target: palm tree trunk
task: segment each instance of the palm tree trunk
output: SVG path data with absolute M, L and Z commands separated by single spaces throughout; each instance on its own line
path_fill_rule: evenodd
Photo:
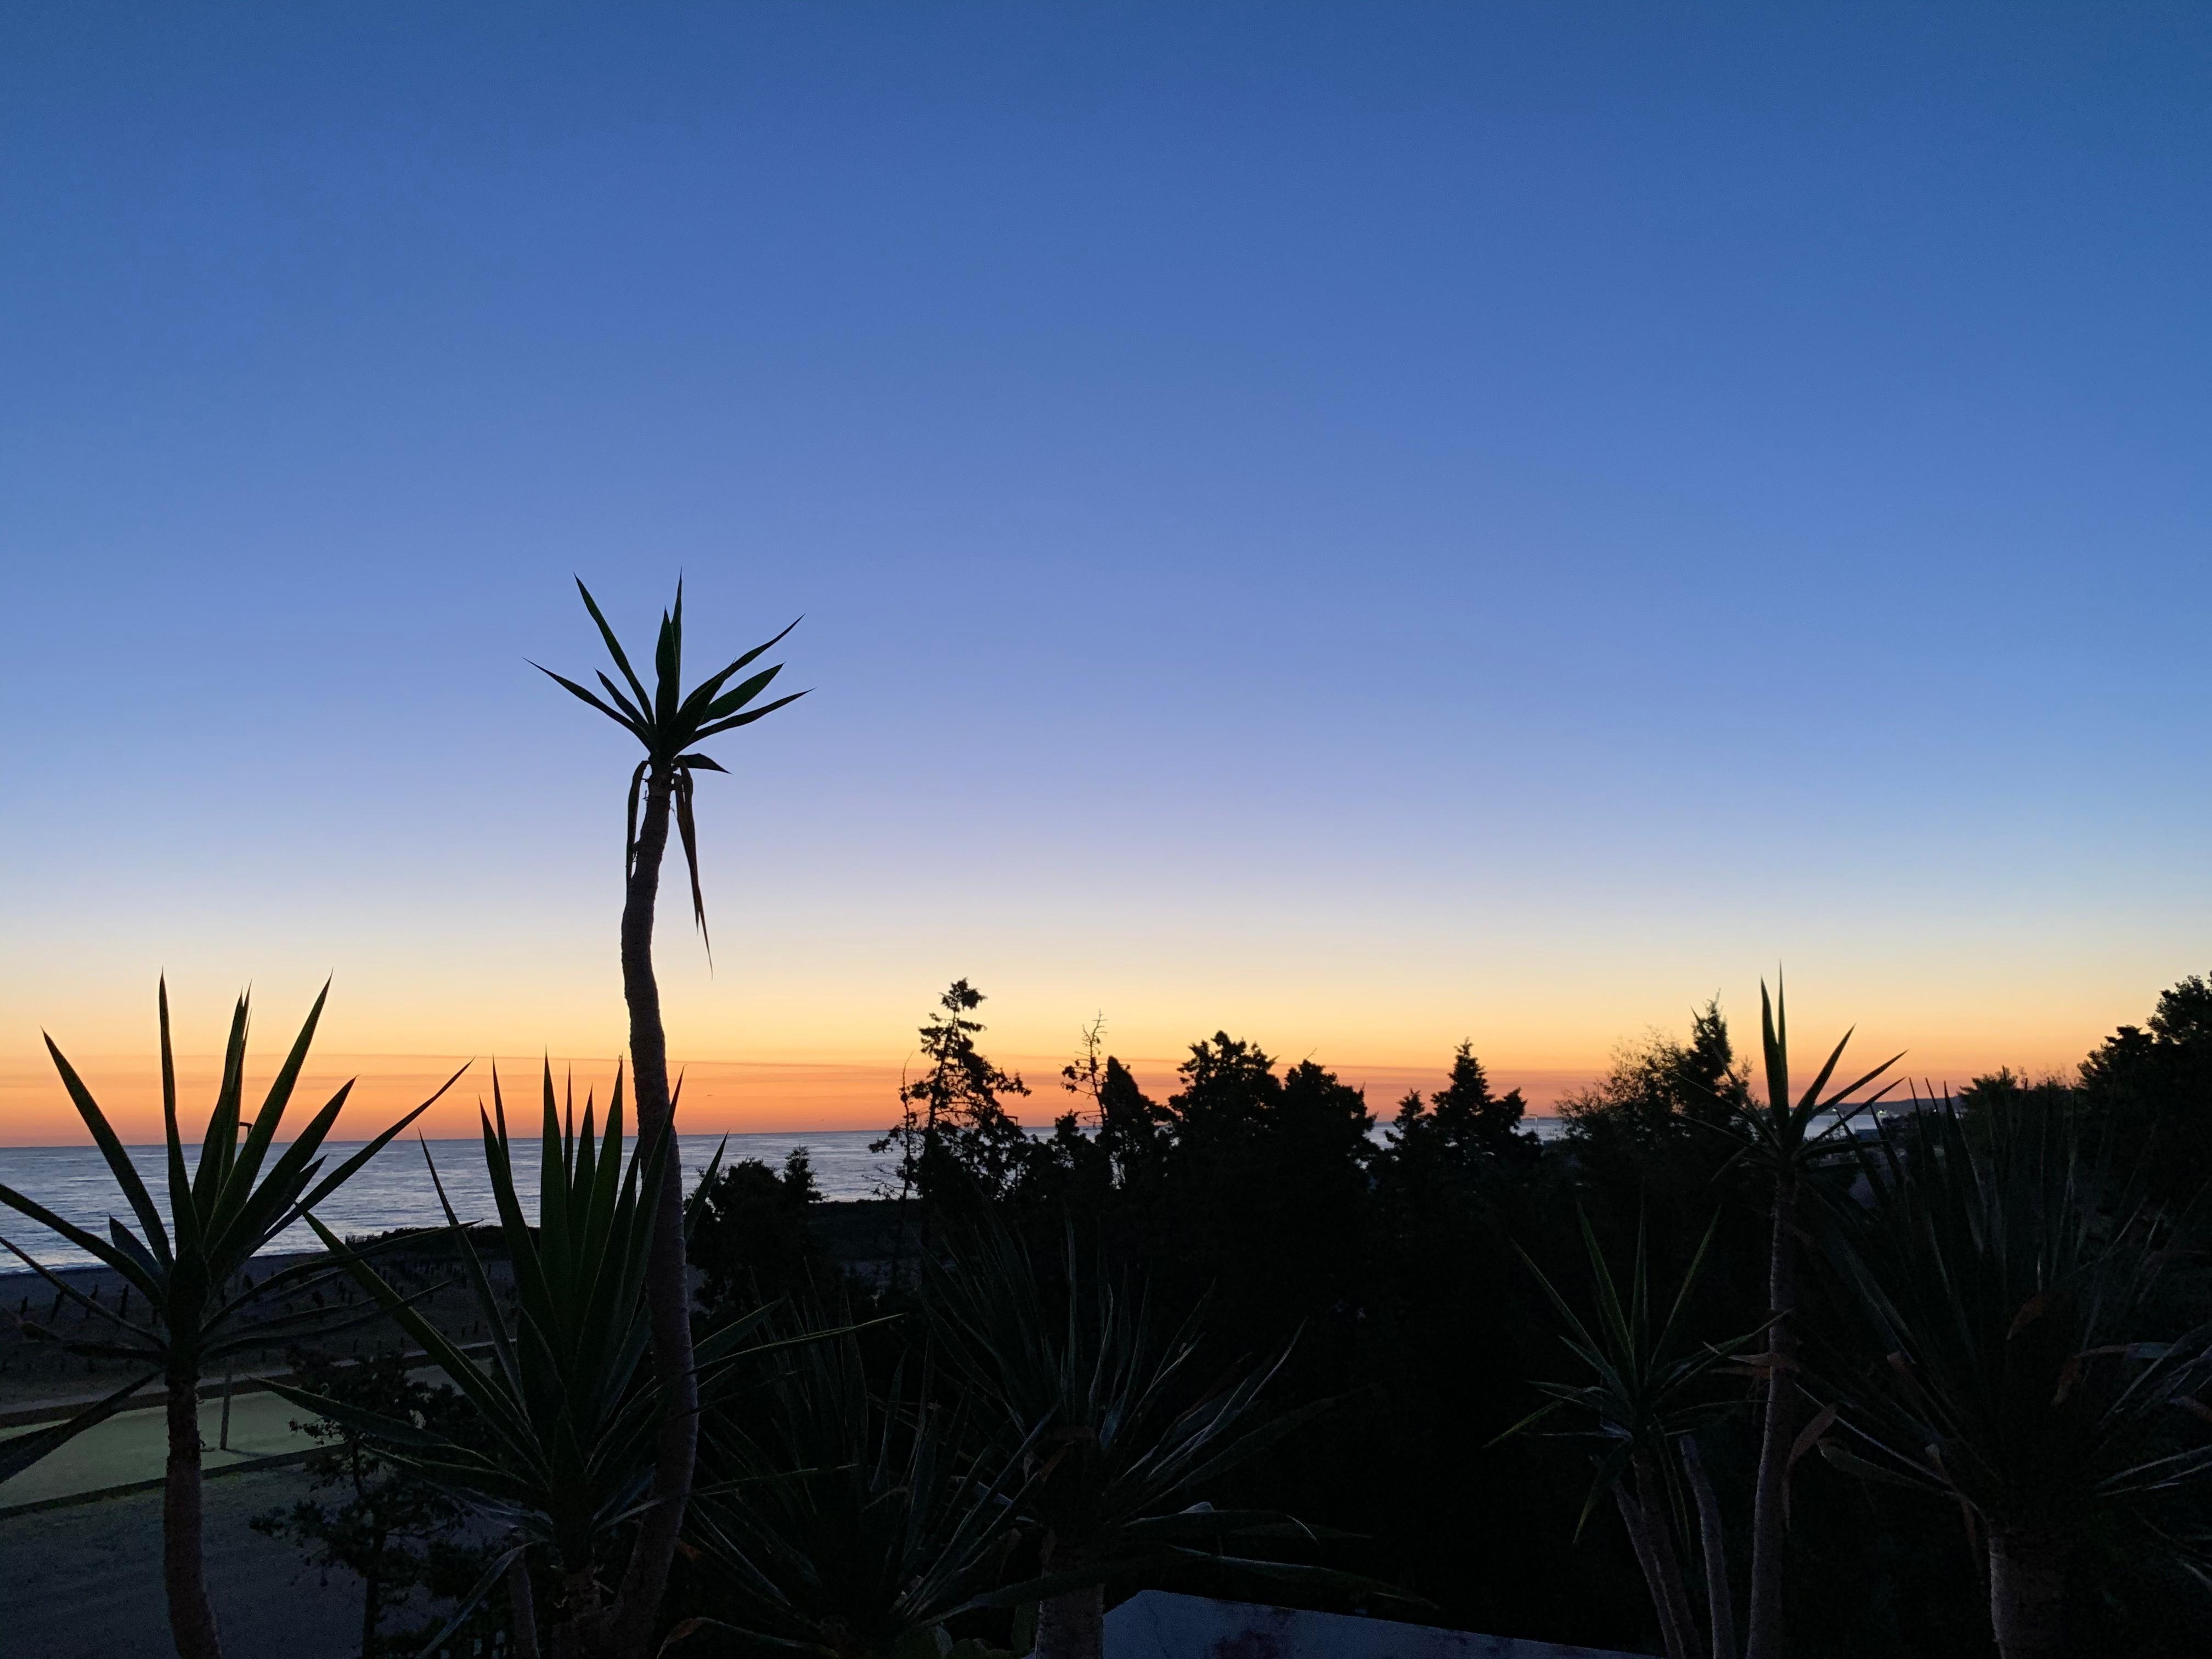
M 364 1578 L 364 1601 L 361 1637 L 361 1652 L 363 1659 L 372 1659 L 381 1610 L 381 1584 L 379 1579 L 372 1576 Z M 380 1555 L 383 1540 L 380 1538 L 374 1543 L 375 1551 Z
M 1717 1497 L 1693 1436 L 1685 1435 L 1680 1442 L 1681 1458 L 1698 1510 L 1705 1572 L 1711 1659 L 1735 1659 L 1735 1638 L 1731 1589 L 1727 1566 L 1725 1534 Z
M 2057 1539 L 2047 1533 L 2017 1529 L 2001 1532 L 1993 1528 L 1989 1535 L 1988 1557 L 1992 1630 L 2001 1659 L 2051 1659 L 2064 1652 L 2063 1605 L 2065 1554 Z
M 1666 1659 L 1694 1659 L 1690 1649 L 1685 1645 L 1687 1634 L 1679 1621 L 1675 1607 L 1667 1591 L 1665 1573 L 1659 1553 L 1660 1540 L 1654 1536 L 1650 1515 L 1624 1479 L 1614 1480 L 1613 1492 L 1650 1595 Z
M 1660 1591 L 1666 1598 L 1672 1619 L 1680 1632 L 1685 1653 L 1696 1656 L 1700 1650 L 1696 1623 L 1668 1519 L 1665 1489 L 1656 1464 L 1647 1453 L 1638 1452 L 1633 1457 L 1638 1498 L 1644 1515 L 1655 1562 L 1658 1569 Z
M 1094 1584 L 1048 1599 L 1039 1607 L 1033 1659 L 1102 1659 L 1103 1614 L 1103 1585 Z
M 1795 1307 L 1796 1190 L 1793 1176 L 1778 1172 L 1773 1192 L 1770 1252 L 1769 1358 L 1759 1455 L 1754 1492 L 1749 1614 L 1745 1659 L 1780 1659 L 1783 1638 L 1782 1592 L 1786 1540 L 1786 1481 L 1793 1430 L 1795 1335 L 1791 1320 Z
M 204 1516 L 197 1372 L 180 1366 L 171 1370 L 167 1380 L 167 1451 L 163 1499 L 164 1578 L 172 1633 L 179 1659 L 221 1659 L 222 1650 L 214 1612 L 207 1595 L 204 1571 Z
M 641 1145 L 649 1147 L 662 1133 L 671 1135 L 654 1218 L 647 1282 L 653 1358 L 665 1399 L 653 1488 L 654 1504 L 646 1511 L 620 1593 L 614 1646 L 619 1654 L 641 1656 L 647 1653 L 684 1516 L 696 1458 L 698 1398 L 692 1351 L 689 1281 L 683 1231 L 683 1174 L 674 1143 L 665 1033 L 652 953 L 658 883 L 669 831 L 672 771 L 656 763 L 647 777 L 646 796 L 621 924 L 621 958 L 629 1017 L 633 1091 Z
M 513 1659 L 540 1659 L 532 1589 L 526 1555 L 518 1554 L 509 1565 L 506 1575 L 509 1596 L 512 1626 L 510 1648 Z
M 600 1659 L 619 1638 L 610 1618 L 611 1610 L 604 1605 L 599 1584 L 589 1567 L 562 1574 L 562 1593 L 556 1605 L 556 1618 L 550 1634 L 551 1659 Z

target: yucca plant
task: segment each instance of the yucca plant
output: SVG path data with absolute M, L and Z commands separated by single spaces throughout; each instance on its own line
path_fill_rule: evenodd
M 163 1508 L 165 1588 L 173 1637 L 182 1659 L 219 1659 L 222 1645 L 204 1577 L 198 1387 L 210 1367 L 270 1345 L 311 1340 L 379 1316 L 344 1319 L 320 1307 L 283 1312 L 280 1304 L 307 1297 L 330 1277 L 326 1264 L 300 1262 L 246 1285 L 240 1273 L 258 1253 L 343 1184 L 459 1079 L 459 1071 L 434 1095 L 325 1174 L 321 1154 L 353 1085 L 345 1083 L 279 1152 L 276 1138 L 294 1093 L 329 992 L 325 984 L 249 1124 L 243 1110 L 250 1005 L 241 996 L 231 1020 L 219 1088 L 196 1162 L 188 1166 L 181 1134 L 166 981 L 158 991 L 167 1216 L 135 1168 L 107 1116 L 51 1036 L 46 1042 L 68 1096 L 102 1155 L 137 1225 L 110 1217 L 105 1240 L 3 1185 L 0 1201 L 74 1243 L 139 1293 L 149 1313 L 138 1320 L 88 1297 L 8 1241 L 0 1242 L 72 1303 L 105 1323 L 109 1340 L 67 1343 L 72 1352 L 135 1363 L 142 1372 L 123 1388 L 56 1428 L 6 1445 L 0 1478 L 10 1474 L 114 1411 L 143 1384 L 159 1376 L 166 1387 L 167 1445 Z
M 1267 1415 L 1261 1397 L 1287 1358 L 1288 1350 L 1204 1384 L 1194 1376 L 1202 1340 L 1203 1307 L 1170 1331 L 1154 1320 L 1139 1285 L 1085 1262 L 1069 1234 L 1059 1267 L 1065 1304 L 1055 1312 L 1039 1287 L 1048 1277 L 1018 1238 L 988 1220 L 947 1255 L 925 1259 L 923 1289 L 931 1334 L 946 1364 L 978 1398 L 991 1403 L 1002 1454 L 1023 1460 L 1022 1519 L 1037 1534 L 1042 1568 L 1073 1582 L 1040 1607 L 1036 1659 L 1097 1659 L 1103 1648 L 1103 1584 L 1193 1573 L 1284 1579 L 1367 1595 L 1395 1595 L 1388 1587 L 1328 1569 L 1229 1553 L 1230 1540 L 1321 1535 L 1277 1512 L 1212 1509 L 1206 1494 L 1234 1469 L 1330 1407 L 1327 1400 Z
M 690 1527 L 734 1617 L 698 1617 L 677 1627 L 672 1649 L 705 1632 L 827 1659 L 941 1659 L 956 1650 L 945 1626 L 963 1613 L 1032 1601 L 1055 1584 L 1006 1582 L 1024 1480 L 1020 1462 L 971 1432 L 970 1408 L 958 1399 L 939 1404 L 927 1364 L 898 1366 L 882 1395 L 872 1389 L 860 1341 L 848 1333 L 779 1355 L 773 1376 L 752 1394 L 746 1413 L 710 1413 L 707 1433 L 708 1468 L 729 1479 L 702 1491 Z M 981 1644 L 969 1642 L 960 1659 L 987 1659 Z
M 659 882 L 673 812 L 690 876 L 695 921 L 706 939 L 706 921 L 697 862 L 693 804 L 695 773 L 726 769 L 695 745 L 766 717 L 804 692 L 751 706 L 781 672 L 781 664 L 731 682 L 790 631 L 789 627 L 685 691 L 682 687 L 683 598 L 679 581 L 674 605 L 663 614 L 654 653 L 655 684 L 649 692 L 587 588 L 579 579 L 578 590 L 624 684 L 598 673 L 605 697 L 547 668 L 540 671 L 629 732 L 645 750 L 629 783 L 625 846 L 625 898 L 620 929 L 620 954 L 630 1028 L 630 1058 L 641 1138 L 648 1144 L 673 1136 L 673 1105 L 668 1079 L 665 1036 L 652 953 Z M 698 1409 L 682 1223 L 683 1190 L 679 1160 L 671 1152 L 648 1194 L 654 1232 L 647 1278 L 655 1364 L 669 1393 L 671 1408 L 662 1420 L 655 1480 L 656 1504 L 643 1521 L 645 1540 L 623 1622 L 620 1651 L 642 1655 L 673 1559 L 696 1459 Z
M 1854 1032 L 1846 1030 L 1806 1091 L 1792 1093 L 1783 985 L 1779 975 L 1771 1000 L 1762 980 L 1760 989 L 1765 1101 L 1722 1098 L 1728 1113 L 1726 1127 L 1739 1145 L 1738 1160 L 1765 1189 L 1770 1224 L 1767 1351 L 1758 1361 L 1765 1378 L 1753 1519 L 1749 1603 L 1745 1659 L 1780 1659 L 1784 1638 L 1782 1588 L 1788 1520 L 1788 1481 L 1798 1432 L 1798 1251 L 1804 1194 L 1814 1171 L 1850 1152 L 1853 1120 L 1875 1108 L 1893 1083 L 1862 1099 L 1852 1099 L 1897 1063 L 1898 1054 L 1840 1088 L 1828 1087 Z
M 1561 1413 L 1583 1420 L 1585 1426 L 1569 1431 L 1597 1442 L 1594 1478 L 1577 1525 L 1577 1535 L 1600 1503 L 1610 1498 L 1621 1516 L 1648 1587 L 1668 1659 L 1690 1659 L 1702 1650 L 1674 1537 L 1686 1487 L 1696 1508 L 1705 1569 L 1708 1620 L 1712 1659 L 1734 1659 L 1734 1614 L 1717 1502 L 1699 1461 L 1696 1437 L 1738 1409 L 1713 1383 L 1761 1334 L 1757 1329 L 1722 1342 L 1699 1342 L 1688 1328 L 1687 1312 L 1702 1277 L 1719 1218 L 1710 1224 L 1664 1315 L 1656 1324 L 1644 1235 L 1640 1220 L 1626 1297 L 1623 1296 L 1586 1215 L 1578 1216 L 1594 1289 L 1592 1313 L 1587 1319 L 1524 1251 L 1523 1258 L 1561 1318 L 1563 1340 L 1587 1375 L 1587 1381 L 1536 1382 L 1549 1401 L 1498 1437 L 1510 1437 Z
M 303 1409 L 362 1432 L 385 1455 L 507 1528 L 510 1543 L 430 1646 L 433 1650 L 505 1576 L 513 1595 L 517 1655 L 536 1654 L 538 1618 L 530 1591 L 529 1563 L 543 1562 L 562 1586 L 552 1622 L 556 1653 L 596 1656 L 617 1650 L 638 1607 L 641 1534 L 611 1600 L 605 1580 L 624 1524 L 653 1513 L 655 1453 L 670 1395 L 648 1362 L 650 1321 L 644 1294 L 654 1225 L 653 1194 L 672 1152 L 666 1133 L 635 1147 L 625 1164 L 622 1081 L 618 1073 L 601 1130 L 589 1095 L 578 1126 L 572 1096 L 562 1109 L 549 1066 L 544 1073 L 538 1226 L 531 1226 L 521 1204 L 497 1073 L 490 1113 L 479 1112 L 484 1159 L 512 1267 L 512 1316 L 430 1165 L 457 1255 L 489 1340 L 489 1361 L 480 1364 L 311 1217 L 310 1223 L 375 1304 L 403 1328 L 475 1410 L 477 1432 L 458 1438 L 286 1385 L 277 1391 Z M 700 1349 L 699 1363 L 712 1368 L 750 1335 L 757 1316 L 728 1325 Z
M 2084 1152 L 2076 1127 L 2048 1114 L 1996 1117 L 1978 1146 L 1946 1101 L 1890 1127 L 1861 1159 L 1869 1194 L 1866 1205 L 1844 1204 L 1833 1254 L 1864 1324 L 1859 1353 L 1833 1357 L 1820 1369 L 1841 1395 L 1843 1431 L 1822 1447 L 1829 1458 L 1856 1473 L 1958 1504 L 1986 1557 L 1991 1628 L 2002 1659 L 2037 1659 L 2064 1650 L 2063 1593 L 2069 1557 L 2089 1529 L 2107 1520 L 2134 1526 L 2140 1552 L 2175 1553 L 2203 1577 L 2203 1560 L 2164 1532 L 2160 1512 L 2175 1497 L 2212 1480 L 2212 1414 L 2203 1397 L 2212 1379 L 2212 1326 L 2179 1332 L 2157 1300 L 2174 1261 L 2166 1224 L 2100 1157 Z

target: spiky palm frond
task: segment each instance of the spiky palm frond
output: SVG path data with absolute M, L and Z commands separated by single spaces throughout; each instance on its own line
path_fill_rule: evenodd
M 490 1113 L 479 1112 L 485 1162 L 513 1270 L 511 1316 L 423 1148 L 477 1316 L 489 1334 L 489 1364 L 478 1364 L 386 1282 L 369 1262 L 313 1224 L 348 1273 L 403 1328 L 475 1409 L 481 1432 L 459 1440 L 286 1386 L 284 1397 L 372 1437 L 396 1461 L 550 1550 L 570 1571 L 588 1566 L 597 1544 L 639 1508 L 650 1481 L 660 1400 L 648 1360 L 648 1317 L 641 1291 L 652 1231 L 641 1194 L 653 1194 L 667 1139 L 635 1149 L 625 1164 L 622 1084 L 618 1074 L 601 1131 L 595 1101 L 588 1096 L 580 1128 L 570 1097 L 564 1120 L 549 1067 L 544 1073 L 538 1222 L 533 1229 L 522 1209 L 497 1073 Z
M 1842 1398 L 1844 1432 L 1823 1453 L 1856 1473 L 1957 1501 L 1990 1528 L 2069 1532 L 2100 1509 L 2142 1515 L 2165 1494 L 2212 1480 L 2212 1414 L 2201 1398 L 2212 1383 L 2212 1324 L 2177 1331 L 2154 1300 L 2172 1263 L 2166 1224 L 2103 1158 L 2084 1149 L 2078 1127 L 2041 1115 L 2026 1123 L 1999 1117 L 1978 1146 L 1947 1101 L 1885 1130 L 1859 1157 L 1869 1194 L 1865 1206 L 1842 1206 L 1831 1252 L 1863 1322 L 1863 1356 L 1827 1355 L 1821 1369 Z
M 1652 1456 L 1659 1468 L 1671 1470 L 1673 1443 L 1733 1413 L 1739 1407 L 1711 1388 L 1717 1373 L 1735 1366 L 1765 1326 L 1717 1343 L 1698 1342 L 1687 1329 L 1687 1312 L 1705 1267 L 1720 1217 L 1711 1222 L 1662 1318 L 1656 1322 L 1642 1220 L 1625 1298 L 1586 1214 L 1577 1213 L 1594 1291 L 1592 1309 L 1587 1318 L 1524 1251 L 1522 1256 L 1560 1317 L 1562 1341 L 1589 1376 L 1583 1382 L 1540 1381 L 1534 1385 L 1548 1401 L 1497 1437 L 1502 1441 L 1564 1412 L 1582 1420 L 1583 1426 L 1565 1432 L 1599 1442 L 1595 1477 L 1578 1521 L 1577 1532 L 1639 1454 Z
M 458 1438 L 285 1386 L 283 1398 L 368 1436 L 385 1455 L 510 1529 L 512 1542 L 430 1645 L 434 1649 L 492 1588 L 516 1553 L 538 1547 L 566 1573 L 591 1573 L 623 1524 L 647 1510 L 665 1389 L 650 1362 L 650 1317 L 643 1291 L 662 1163 L 676 1154 L 666 1135 L 624 1151 L 623 1079 L 618 1071 L 601 1129 L 590 1094 L 579 1125 L 571 1091 L 560 1102 L 548 1065 L 544 1073 L 538 1225 L 532 1227 L 522 1206 L 498 1076 L 494 1073 L 492 1111 L 479 1115 L 486 1169 L 512 1265 L 512 1313 L 429 1165 L 477 1317 L 490 1337 L 488 1364 L 476 1361 L 380 1277 L 369 1262 L 317 1227 L 352 1276 L 405 1330 L 476 1411 L 477 1432 Z M 694 1362 L 709 1380 L 742 1355 L 773 1352 L 780 1344 L 754 1340 L 771 1307 L 725 1325 L 697 1345 Z
M 926 1302 L 933 1336 L 954 1370 L 998 1411 L 1009 1443 L 1036 1443 L 1047 1449 L 1048 1487 L 1064 1487 L 1066 1512 L 1054 1517 L 1061 1537 L 1101 1546 L 1127 1524 L 1182 1507 L 1202 1486 L 1328 1409 L 1328 1401 L 1262 1418 L 1260 1398 L 1288 1357 L 1288 1349 L 1206 1388 L 1188 1376 L 1201 1346 L 1203 1307 L 1170 1332 L 1153 1319 L 1140 1285 L 1097 1268 L 1086 1271 L 1071 1236 L 1060 1267 L 1066 1294 L 1064 1310 L 1050 1312 L 1039 1286 L 1048 1277 L 1012 1234 L 988 1221 L 949 1256 L 924 1263 Z
M 696 770 L 725 771 L 716 761 L 696 750 L 696 744 L 760 720 L 807 694 L 791 693 L 757 707 L 748 706 L 775 681 L 783 665 L 774 665 L 731 685 L 732 680 L 787 635 L 798 620 L 686 691 L 682 688 L 683 595 L 680 580 L 673 605 L 662 615 L 653 658 L 655 681 L 649 692 L 586 586 L 578 578 L 577 588 L 624 683 L 620 686 L 603 670 L 596 675 L 605 697 L 541 665 L 531 665 L 636 737 L 647 753 L 633 772 L 629 795 L 624 868 L 634 866 L 638 848 L 640 799 L 649 773 L 658 767 L 665 772 L 690 881 L 696 924 L 706 939 L 707 928 L 696 854 L 692 777 Z
M 1023 1459 L 976 1448 L 964 1404 L 936 1405 L 926 1367 L 910 1380 L 902 1366 L 880 1396 L 871 1388 L 860 1344 L 844 1334 L 779 1356 L 773 1376 L 744 1421 L 726 1414 L 710 1420 L 706 1437 L 717 1471 L 730 1477 L 697 1495 L 689 1526 L 743 1613 L 744 1626 L 702 1618 L 679 1627 L 672 1641 L 713 1629 L 827 1659 L 887 1659 L 893 1654 L 940 1652 L 933 1636 L 956 1614 L 986 1607 L 1007 1607 L 1055 1589 L 1051 1582 L 1004 1587 L 1002 1569 L 1015 1542 Z
M 241 995 L 233 1012 L 218 1091 L 196 1161 L 188 1164 L 180 1126 L 166 979 L 157 994 L 167 1165 L 166 1217 L 100 1105 L 51 1036 L 45 1041 L 65 1089 L 136 1220 L 134 1227 L 111 1215 L 105 1240 L 12 1188 L 0 1185 L 0 1201 L 78 1247 L 138 1292 L 151 1316 L 142 1322 L 94 1300 L 3 1237 L 3 1246 L 81 1310 L 105 1322 L 110 1340 L 63 1344 L 85 1357 L 135 1361 L 144 1372 L 126 1387 L 50 1431 L 9 1443 L 0 1468 L 3 1479 L 117 1409 L 137 1388 L 157 1376 L 195 1379 L 205 1366 L 254 1348 L 313 1340 L 379 1316 L 343 1317 L 319 1307 L 289 1313 L 267 1311 L 273 1301 L 305 1297 L 332 1275 L 325 1263 L 299 1262 L 243 1287 L 235 1281 L 256 1254 L 298 1220 L 346 1182 L 458 1080 L 465 1065 L 424 1102 L 327 1173 L 320 1155 L 354 1085 L 343 1084 L 280 1153 L 275 1146 L 329 994 L 326 982 L 252 1119 L 244 1110 L 250 1000 Z
M 1889 1071 L 1904 1054 L 1896 1054 L 1838 1089 L 1828 1087 L 1856 1029 L 1846 1030 L 1806 1090 L 1793 1097 L 1783 982 L 1778 972 L 1772 996 L 1761 980 L 1762 1060 L 1767 1092 L 1764 1103 L 1722 1097 L 1729 1114 L 1728 1128 L 1741 1144 L 1747 1159 L 1771 1172 L 1790 1177 L 1849 1148 L 1854 1121 L 1873 1109 L 1898 1085 L 1894 1079 L 1865 1098 L 1853 1098 Z
M 1050 1565 L 1127 1583 L 1259 1577 L 1367 1597 L 1417 1602 L 1390 1585 L 1328 1567 L 1254 1557 L 1249 1549 L 1265 1538 L 1310 1542 L 1334 1535 L 1276 1511 L 1213 1507 L 1207 1492 L 1231 1473 L 1334 1407 L 1333 1399 L 1267 1413 L 1262 1397 L 1289 1358 L 1289 1347 L 1206 1382 L 1191 1375 L 1202 1346 L 1205 1304 L 1171 1330 L 1153 1318 L 1140 1282 L 1084 1258 L 1069 1232 L 1056 1268 L 1066 1304 L 1055 1313 L 1040 1287 L 1053 1277 L 1016 1235 L 988 1216 L 948 1256 L 925 1260 L 923 1291 L 931 1336 L 951 1370 L 995 1414 L 1001 1452 L 1025 1459 L 1029 1476 L 1020 1502 L 1024 1523 L 1051 1540 Z

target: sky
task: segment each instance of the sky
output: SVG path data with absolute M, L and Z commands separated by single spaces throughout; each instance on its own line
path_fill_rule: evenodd
M 75 1138 L 38 1038 L 46 1030 L 144 1133 L 157 975 L 169 975 L 183 1049 L 209 1054 L 242 987 L 273 1050 L 331 977 L 319 1068 L 361 1072 L 372 1117 L 452 1057 L 611 1065 L 624 1031 L 615 945 L 629 739 L 532 670 L 599 665 L 574 576 L 641 643 L 681 575 L 701 672 L 804 616 L 780 651 L 801 703 L 719 742 L 699 799 L 713 963 L 672 902 L 658 951 L 674 1054 L 696 1068 L 693 1127 L 877 1126 L 934 994 L 957 975 L 984 989 L 990 1051 L 1048 1078 L 1091 1018 L 1155 1079 L 1217 1028 L 1366 1083 L 1376 1105 L 1443 1070 L 1460 1039 L 1541 1103 L 1714 994 L 1753 1040 L 1760 977 L 1785 969 L 1800 1049 L 1840 1033 L 1932 1079 L 2063 1066 L 2212 957 L 2212 11 L 2179 5 L 805 5 L 172 8 L 84 4 L 0 14 L 0 1142 Z

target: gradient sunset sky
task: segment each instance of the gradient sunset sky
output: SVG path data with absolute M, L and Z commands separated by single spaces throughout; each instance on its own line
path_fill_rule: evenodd
M 875 1126 L 933 995 L 956 975 L 982 986 L 994 1054 L 1049 1068 L 1092 1015 L 1156 1076 L 1218 1026 L 1368 1082 L 1376 1104 L 1442 1069 L 1458 1038 L 1542 1099 L 1715 992 L 1752 1037 L 1759 975 L 1786 964 L 1801 1046 L 1850 1024 L 1921 1075 L 2063 1066 L 2212 953 L 2212 11 L 2198 5 L 909 5 L 113 7 L 11 8 L 0 29 L 0 1143 L 74 1135 L 37 1042 L 46 1028 L 146 1127 L 155 975 L 168 973 L 185 1047 L 205 1054 L 248 981 L 271 1049 L 332 974 L 324 1069 L 365 1071 L 380 1110 L 445 1056 L 611 1058 L 624 1029 L 614 948 L 628 740 L 525 665 L 597 666 L 573 572 L 641 639 L 683 572 L 698 666 L 805 616 L 782 650 L 804 703 L 720 742 L 700 799 L 714 971 L 672 892 L 659 954 L 674 1050 L 696 1065 L 696 1127 Z

